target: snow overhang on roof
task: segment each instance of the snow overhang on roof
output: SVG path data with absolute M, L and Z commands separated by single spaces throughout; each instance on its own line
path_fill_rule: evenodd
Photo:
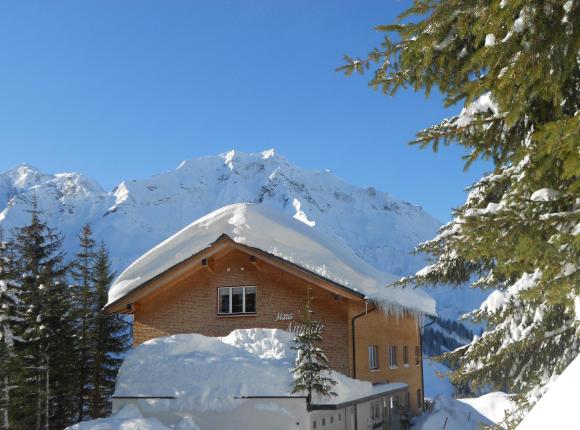
M 436 315 L 435 302 L 430 296 L 416 289 L 388 286 L 399 278 L 378 270 L 356 255 L 351 249 L 319 232 L 316 227 L 311 227 L 272 208 L 257 204 L 235 204 L 223 207 L 197 220 L 158 245 L 133 262 L 114 282 L 109 292 L 108 306 L 120 300 L 137 288 L 185 260 L 209 247 L 221 236 L 226 235 L 236 243 L 258 249 L 300 267 L 360 294 L 389 311 L 409 311 L 419 314 Z

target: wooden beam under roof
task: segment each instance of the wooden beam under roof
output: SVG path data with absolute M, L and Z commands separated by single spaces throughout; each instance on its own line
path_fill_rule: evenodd
M 126 295 L 104 308 L 107 312 L 132 313 L 132 311 L 127 309 L 127 304 L 135 304 L 146 298 L 150 299 L 152 295 L 156 295 L 175 285 L 177 280 L 198 270 L 207 270 L 215 274 L 215 260 L 235 249 L 239 250 L 249 255 L 250 262 L 259 268 L 261 264 L 269 264 L 341 297 L 356 301 L 364 301 L 364 295 L 360 293 L 293 263 L 259 249 L 237 243 L 228 236 L 224 234 L 203 250 L 175 265 L 158 275 L 140 285 Z

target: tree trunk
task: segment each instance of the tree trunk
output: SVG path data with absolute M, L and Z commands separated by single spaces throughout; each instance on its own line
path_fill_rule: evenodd
M 47 355 L 46 360 L 46 422 L 45 426 L 46 430 L 49 430 L 50 426 L 49 424 L 50 422 L 50 375 L 49 358 Z
M 40 376 L 41 375 L 37 374 L 37 408 L 36 412 L 37 418 L 37 424 L 36 428 L 41 430 L 41 409 L 42 411 L 41 400 Z
M 9 430 L 10 426 L 9 419 L 9 411 L 8 407 L 10 400 L 9 388 L 8 384 L 9 384 L 8 378 L 6 375 L 4 378 L 4 386 L 5 392 L 4 396 L 5 402 L 5 406 L 3 412 L 3 425 L 5 430 Z

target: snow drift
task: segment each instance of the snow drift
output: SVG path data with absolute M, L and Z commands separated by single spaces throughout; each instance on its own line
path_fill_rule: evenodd
M 556 378 L 555 381 L 549 384 L 549 389 L 539 401 L 524 418 L 517 428 L 517 430 L 526 430 L 550 428 L 572 428 L 578 420 L 578 396 L 577 392 L 580 379 L 580 356 L 577 356 L 561 375 Z
M 119 409 L 110 417 L 76 424 L 68 430 L 215 430 L 238 428 L 285 430 L 289 428 L 303 428 L 308 419 L 305 400 L 300 394 L 291 394 L 292 372 L 296 358 L 293 335 L 283 330 L 271 329 L 236 329 L 226 337 L 209 337 L 197 334 L 186 334 L 157 338 L 143 343 L 128 354 L 119 372 L 114 397 Z M 329 375 L 338 383 L 334 388 L 337 397 L 313 396 L 313 404 L 338 404 L 374 394 L 405 389 L 408 385 L 401 383 L 382 384 L 374 386 L 369 382 L 352 379 L 332 370 Z
M 239 407 L 246 396 L 291 396 L 292 373 L 297 353 L 292 349 L 293 335 L 285 331 L 276 329 L 239 329 L 224 337 L 209 337 L 198 334 L 183 334 L 157 338 L 146 342 L 130 352 L 120 368 L 114 397 L 174 397 L 174 399 L 149 399 L 138 402 L 140 409 L 150 415 L 166 411 L 187 411 L 191 412 L 228 411 Z M 332 372 L 332 376 L 339 384 L 334 388 L 339 396 L 331 398 L 314 397 L 313 403 L 341 402 L 374 393 L 372 383 L 352 379 L 340 373 Z
M 513 409 L 513 403 L 510 395 L 500 392 L 495 392 L 473 399 L 456 399 L 443 395 L 439 395 L 434 399 L 433 410 L 418 417 L 413 424 L 413 430 L 437 430 L 441 429 L 450 430 L 479 430 L 484 426 L 491 426 L 501 421 L 504 417 L 504 412 Z
M 109 293 L 109 305 L 127 294 L 135 288 L 206 248 L 224 234 L 238 243 L 259 249 L 324 277 L 360 293 L 388 309 L 392 308 L 409 310 L 422 314 L 436 315 L 435 302 L 430 296 L 415 289 L 386 286 L 399 278 L 378 270 L 356 255 L 351 249 L 324 235 L 315 229 L 270 207 L 254 204 L 234 204 L 219 209 L 199 219 L 155 247 L 131 264 L 114 282 Z

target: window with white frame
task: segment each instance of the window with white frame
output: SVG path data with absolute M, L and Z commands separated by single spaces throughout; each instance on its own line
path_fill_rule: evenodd
M 256 312 L 256 287 L 252 286 L 245 286 L 241 287 L 222 287 L 218 288 L 218 314 L 222 315 L 237 314 L 250 314 Z
M 389 366 L 390 368 L 394 368 L 398 367 L 397 356 L 397 347 L 396 345 L 392 345 L 390 346 L 389 347 Z
M 406 367 L 410 366 L 409 365 L 408 347 L 409 346 L 405 345 L 403 347 L 403 365 Z
M 374 345 L 372 345 L 368 347 L 369 362 L 369 369 L 373 370 L 378 369 L 378 346 Z

